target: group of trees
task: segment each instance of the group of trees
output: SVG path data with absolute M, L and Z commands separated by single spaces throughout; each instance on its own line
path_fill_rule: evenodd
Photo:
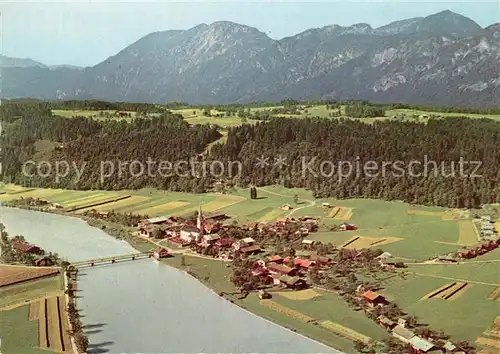
M 69 277 L 68 287 L 66 291 L 68 295 L 69 301 L 67 307 L 68 316 L 71 326 L 72 331 L 71 334 L 80 353 L 86 353 L 88 348 L 89 342 L 88 338 L 84 332 L 83 327 L 78 310 L 76 306 L 75 299 L 75 289 L 73 288 L 73 284 L 76 284 L 76 269 L 73 270 L 67 269 L 65 274 Z
M 357 118 L 374 117 L 380 117 L 385 115 L 385 109 L 382 107 L 378 107 L 370 105 L 361 104 L 356 104 L 345 105 L 345 115 L 349 117 Z
M 17 250 L 14 250 L 12 246 L 14 242 L 26 242 L 24 236 L 18 235 L 10 238 L 6 230 L 4 225 L 0 222 L 0 245 L 1 251 L 0 255 L 2 263 L 11 264 L 18 263 L 30 266 L 35 266 L 36 256 L 34 254 Z M 46 257 L 51 260 L 53 264 L 61 264 L 62 261 L 57 253 L 48 252 L 43 254 Z

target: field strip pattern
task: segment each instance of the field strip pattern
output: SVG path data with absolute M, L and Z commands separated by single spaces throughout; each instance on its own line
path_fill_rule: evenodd
M 455 282 L 450 284 L 447 284 L 436 290 L 426 295 L 424 298 L 427 299 L 437 298 L 447 300 L 453 300 L 457 298 L 463 294 L 468 289 L 469 285 L 468 283 L 459 282 Z
M 84 206 L 88 204 L 96 203 L 107 200 L 115 198 L 119 195 L 118 194 L 98 193 L 97 194 L 76 199 L 64 204 L 64 207 L 68 209 L 76 207 Z
M 285 213 L 284 211 L 278 208 L 268 211 L 265 215 L 264 215 L 257 220 L 260 222 L 273 221 L 282 215 L 286 214 Z
M 488 338 L 482 337 L 478 337 L 476 341 L 476 344 L 493 348 L 500 349 L 500 340 L 498 339 Z
M 477 230 L 475 226 L 472 221 L 468 220 L 462 220 L 460 221 L 459 222 L 459 238 L 457 244 L 464 245 L 473 245 L 477 243 L 478 241 L 478 237 Z
M 191 204 L 192 203 L 181 201 L 170 201 L 170 202 L 163 204 L 163 203 L 159 205 L 142 209 L 136 211 L 136 214 L 143 215 L 148 215 L 152 216 L 157 214 L 161 214 L 165 212 L 187 206 Z
M 500 300 L 500 287 L 497 287 L 496 289 L 492 291 L 493 292 L 489 295 L 488 299 L 493 300 Z
M 30 305 L 30 320 L 31 318 L 31 308 L 33 305 L 33 312 L 38 307 L 38 331 L 39 347 L 51 351 L 59 353 L 71 352 L 72 348 L 71 347 L 68 329 L 69 329 L 65 308 L 65 303 L 64 296 L 52 296 L 38 301 L 37 305 L 33 304 Z
M 262 300 L 260 301 L 261 305 L 268 307 L 268 308 L 286 315 L 297 320 L 308 323 L 314 321 L 314 319 L 297 311 L 290 308 L 282 305 L 274 301 L 265 299 L 267 300 Z
M 86 204 L 81 206 L 77 206 L 67 209 L 67 211 L 82 213 L 86 211 L 94 209 L 99 206 L 112 203 L 131 198 L 131 196 L 129 195 L 124 195 L 109 199 L 108 199 L 100 201 L 96 201 L 89 204 Z
M 358 332 L 334 322 L 326 320 L 320 323 L 322 327 L 340 336 L 348 339 L 352 341 L 359 341 L 367 345 L 371 340 L 371 338 Z
M 342 247 L 349 249 L 364 249 L 372 247 L 376 247 L 388 244 L 402 240 L 402 238 L 390 237 L 377 237 L 359 236 L 355 236 L 345 243 Z
M 130 198 L 124 199 L 116 202 L 100 205 L 93 208 L 97 211 L 112 211 L 110 210 L 118 211 L 122 208 L 130 205 L 134 205 L 141 204 L 145 202 L 150 200 L 150 198 L 148 197 L 136 196 L 131 196 Z

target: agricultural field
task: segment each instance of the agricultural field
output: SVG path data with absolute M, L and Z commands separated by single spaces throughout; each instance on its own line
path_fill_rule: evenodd
M 18 284 L 2 286 L 0 290 L 0 333 L 2 333 L 2 351 L 6 353 L 47 353 L 41 348 L 47 348 L 52 351 L 59 352 L 70 352 L 67 321 L 65 311 L 62 277 L 58 274 L 53 276 L 30 280 L 26 280 Z M 43 345 L 39 340 L 40 327 L 39 322 L 48 318 L 47 326 L 43 326 L 44 332 L 48 327 L 49 339 L 52 346 Z M 49 316 L 45 316 L 45 312 L 41 316 L 41 310 L 45 311 L 45 306 L 40 306 L 44 303 L 48 298 L 48 312 Z M 62 334 L 66 348 L 55 344 Z M 61 314 L 63 332 L 54 329 L 60 324 L 59 310 Z M 42 273 L 48 269 L 36 268 L 34 272 Z M 27 275 L 34 275 L 30 270 Z M 16 270 L 27 267 L 16 267 Z M 15 275 L 22 276 L 18 271 Z M 56 301 L 60 297 L 59 303 Z
M 65 303 L 64 296 L 52 296 L 54 297 L 45 298 L 35 303 L 30 304 L 29 317 L 30 320 L 34 320 L 38 322 L 38 344 L 40 348 L 57 353 L 71 353 L 72 351 L 68 330 L 69 328 L 68 321 L 65 309 Z M 38 310 L 38 316 L 36 313 Z
M 30 280 L 15 284 L 1 287 L 0 290 L 0 311 L 5 311 L 7 310 L 37 299 L 41 297 L 58 294 L 62 293 L 62 275 L 53 275 L 55 276 L 46 277 L 39 279 Z
M 498 302 L 488 298 L 497 287 L 493 285 L 495 277 L 492 269 L 486 272 L 486 276 L 480 274 L 481 263 L 468 265 L 475 266 L 474 271 L 461 269 L 462 265 L 410 265 L 406 273 L 403 277 L 396 275 L 380 280 L 382 289 L 378 291 L 390 301 L 394 301 L 411 315 L 419 317 L 433 328 L 443 330 L 451 335 L 453 339 L 474 342 L 482 333 L 487 325 L 493 321 L 498 311 Z M 481 280 L 490 280 L 490 282 L 481 282 Z M 439 268 L 446 269 L 440 272 Z M 470 306 L 473 302 L 474 306 Z

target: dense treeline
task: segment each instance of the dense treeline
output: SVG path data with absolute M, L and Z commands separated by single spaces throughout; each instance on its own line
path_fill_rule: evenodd
M 500 145 L 500 124 L 487 119 L 475 120 L 451 118 L 439 120 L 430 119 L 428 124 L 396 121 L 384 121 L 368 124 L 353 120 L 295 119 L 277 120 L 230 129 L 226 145 L 215 145 L 211 150 L 212 158 L 224 160 L 238 160 L 243 163 L 242 174 L 238 182 L 244 185 L 253 183 L 259 186 L 281 183 L 288 187 L 306 188 L 313 191 L 316 197 L 354 198 L 365 197 L 407 201 L 411 203 L 457 207 L 476 207 L 484 203 L 491 203 L 500 201 L 500 155 L 497 150 Z M 255 164 L 262 155 L 271 165 L 264 168 L 256 168 Z M 273 166 L 273 161 L 281 155 L 288 166 Z M 350 162 L 352 171 L 346 163 L 339 167 L 341 161 Z M 460 158 L 464 160 L 460 171 Z
M 370 117 L 383 117 L 385 114 L 385 110 L 383 107 L 379 107 L 370 105 L 362 104 L 356 103 L 358 104 L 349 104 L 345 106 L 345 115 L 349 117 L 357 118 Z
M 166 113 L 150 119 L 136 118 L 129 123 L 115 120 L 98 121 L 83 117 L 66 119 L 50 116 L 40 108 L 39 114 L 26 113 L 9 124 L 5 124 L 1 139 L 2 153 L 3 180 L 27 186 L 51 187 L 81 189 L 111 189 L 140 188 L 148 186 L 171 190 L 204 192 L 208 186 L 203 186 L 192 172 L 181 173 L 186 177 L 180 178 L 171 172 L 172 168 L 160 171 L 160 163 L 164 161 L 173 164 L 179 161 L 187 161 L 202 153 L 208 144 L 220 138 L 221 134 L 213 127 L 206 125 L 191 126 L 179 116 Z M 57 147 L 50 151 L 36 151 L 36 142 L 42 141 L 58 142 Z M 55 163 L 70 165 L 67 175 L 56 177 Z M 24 164 L 33 160 L 37 163 L 47 161 L 38 171 L 34 163 Z M 190 167 L 182 164 L 183 171 Z M 152 161 L 150 170 L 147 161 Z M 173 177 L 163 177 L 171 173 Z
M 500 107 L 480 108 L 471 108 L 451 106 L 438 106 L 418 105 L 399 103 L 383 103 L 371 102 L 364 100 L 320 100 L 300 101 L 293 99 L 287 99 L 277 102 L 255 102 L 244 104 L 234 104 L 202 106 L 196 105 L 191 105 L 185 102 L 171 102 L 164 104 L 130 103 L 131 102 L 109 102 L 97 100 L 82 100 L 56 101 L 45 104 L 52 109 L 85 110 L 94 110 L 98 111 L 105 110 L 130 111 L 135 111 L 147 113 L 162 113 L 166 110 L 173 109 L 193 108 L 214 109 L 221 111 L 230 111 L 237 112 L 245 109 L 259 107 L 266 107 L 285 106 L 285 107 L 302 105 L 306 106 L 323 105 L 330 105 L 333 107 L 338 107 L 342 105 L 354 106 L 358 105 L 376 107 L 387 110 L 398 109 L 410 109 L 431 112 L 452 113 L 475 114 L 500 114 Z M 44 102 L 32 99 L 16 99 L 14 100 L 3 100 L 3 105 L 8 104 L 40 104 Z
M 500 201 L 500 153 L 500 124 L 488 119 L 465 119 L 461 118 L 429 119 L 427 124 L 407 121 L 387 120 L 369 124 L 347 119 L 327 120 L 318 118 L 296 119 L 274 119 L 254 125 L 245 125 L 230 129 L 226 143 L 213 145 L 206 165 L 186 163 L 194 157 L 199 159 L 206 146 L 221 137 L 215 126 L 191 126 L 179 116 L 167 112 L 151 119 L 137 118 L 130 122 L 109 120 L 97 121 L 82 117 L 67 119 L 52 116 L 46 103 L 36 104 L 31 102 L 25 105 L 2 106 L 0 112 L 5 121 L 2 148 L 3 179 L 27 186 L 85 189 L 133 189 L 145 187 L 155 187 L 174 191 L 203 192 L 210 190 L 215 182 L 226 181 L 225 185 L 260 186 L 278 183 L 288 186 L 311 189 L 316 197 L 354 198 L 364 197 L 406 201 L 411 203 L 455 207 L 474 207 Z M 52 162 L 66 161 L 81 169 L 81 174 L 72 166 L 67 176 L 57 178 L 54 171 L 45 175 L 36 172 L 33 165 L 26 169 L 28 174 L 21 173 L 24 161 L 41 159 Z M 167 173 L 160 173 L 158 164 L 161 160 L 174 164 L 180 161 L 187 162 L 179 169 L 169 167 Z M 60 144 L 50 151 L 38 151 L 35 144 L 42 139 Z M 213 160 L 222 161 L 224 172 L 215 176 L 207 168 Z M 262 155 L 272 165 L 258 169 L 255 164 Z M 273 161 L 281 156 L 286 165 L 273 166 Z M 149 161 L 153 161 L 152 173 L 143 170 Z M 297 102 L 288 102 L 290 108 Z

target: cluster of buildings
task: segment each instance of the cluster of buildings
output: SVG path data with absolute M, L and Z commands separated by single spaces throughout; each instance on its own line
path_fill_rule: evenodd
M 486 241 L 493 241 L 497 239 L 497 235 L 495 231 L 495 223 L 491 220 L 491 216 L 487 215 L 489 216 L 485 216 L 481 217 L 481 222 L 480 226 L 481 230 L 480 234 L 481 240 Z
M 428 354 L 447 353 L 466 354 L 449 341 L 447 342 L 443 346 L 436 344 L 432 338 L 423 338 L 407 327 L 405 319 L 400 318 L 396 321 L 394 321 L 385 316 L 381 315 L 377 319 L 378 324 L 382 327 L 391 332 L 392 336 L 402 342 L 411 346 L 415 354 Z M 385 297 L 371 290 L 366 290 L 361 285 L 358 289 L 358 292 L 363 300 L 369 307 L 374 308 L 378 306 L 385 306 L 391 303 L 385 298 Z
M 255 262 L 254 267 L 251 271 L 253 276 L 264 277 L 269 277 L 274 285 L 280 285 L 286 288 L 296 290 L 307 288 L 308 285 L 305 277 L 310 268 L 314 266 L 325 267 L 331 264 L 332 260 L 328 257 L 312 254 L 308 259 L 299 257 L 283 257 L 276 255 L 268 256 L 267 258 L 258 260 Z
M 497 241 L 490 241 L 487 243 L 482 244 L 478 245 L 473 248 L 466 250 L 458 252 L 457 255 L 460 258 L 466 259 L 470 259 L 483 255 L 500 247 L 500 239 L 495 240 Z

